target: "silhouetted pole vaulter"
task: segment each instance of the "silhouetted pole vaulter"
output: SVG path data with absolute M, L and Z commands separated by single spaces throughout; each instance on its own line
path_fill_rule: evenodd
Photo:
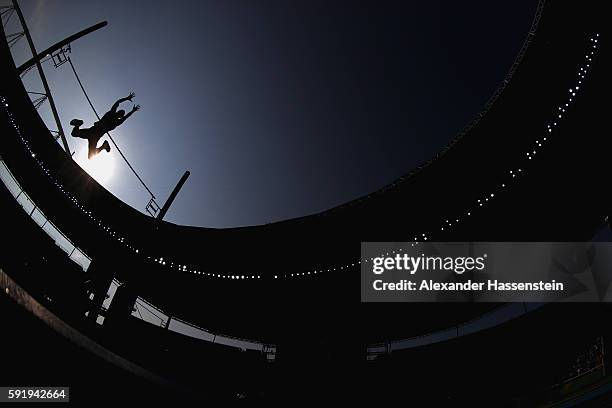
M 135 96 L 135 92 L 131 92 L 127 97 L 121 98 L 116 101 L 108 112 L 105 113 L 92 127 L 82 129 L 83 121 L 79 119 L 73 119 L 70 123 L 73 127 L 71 134 L 74 137 L 88 140 L 88 158 L 91 159 L 103 150 L 110 152 L 110 146 L 107 140 L 99 147 L 97 146 L 99 141 L 106 133 L 111 131 L 120 125 L 135 112 L 140 109 L 140 105 L 134 105 L 131 111 L 127 115 L 123 109 L 117 110 L 120 104 L 127 101 L 132 101 Z
M 159 222 L 162 220 L 184 184 L 190 175 L 190 171 L 186 171 L 179 181 L 170 195 L 166 201 L 156 218 Z
M 62 51 L 64 46 L 68 45 L 73 41 L 81 37 L 106 26 L 106 20 L 81 31 L 53 45 L 40 53 L 37 53 L 26 25 L 25 21 L 17 3 L 17 0 L 13 0 L 13 8 L 16 10 L 19 17 L 32 52 L 33 56 L 17 68 L 17 73 L 22 74 L 35 64 L 38 68 L 45 90 L 48 99 L 58 128 L 57 132 L 61 138 L 66 151 L 69 155 L 70 152 L 54 101 L 50 92 L 42 67 L 41 62 L 50 55 L 53 57 L 53 53 L 59 50 Z M 107 134 L 109 138 L 124 161 L 150 195 L 151 198 L 145 209 L 150 215 L 155 216 L 160 209 L 156 202 L 156 197 L 127 159 L 108 131 Z M 99 116 L 78 75 L 70 57 L 66 58 L 69 63 L 82 91 L 99 122 L 103 121 Z M 77 119 L 72 121 L 71 124 L 79 129 L 73 131 L 77 136 L 80 135 L 89 140 L 94 138 L 87 136 L 93 136 L 96 132 L 92 128 L 86 129 L 80 129 L 83 122 Z M 96 154 L 103 150 L 110 151 L 110 146 L 107 141 L 98 148 L 96 140 L 95 146 L 90 146 L 89 152 L 88 156 L 92 157 L 92 153 Z M 174 200 L 175 193 L 170 201 Z M 134 108 L 138 111 L 138 105 Z M 127 115 L 132 115 L 133 111 Z M 184 184 L 184 179 L 180 184 Z
M 156 197 L 153 193 L 147 186 L 131 164 L 121 150 L 110 134 L 111 133 L 107 133 L 107 135 L 126 164 L 142 185 L 147 191 L 150 194 L 151 198 L 146 208 L 148 212 L 150 208 L 156 208 L 155 213 L 159 208 L 155 201 Z M 70 57 L 66 57 L 69 63 L 77 81 L 86 99 L 92 110 L 98 119 L 101 120 L 91 100 L 88 95 L 82 82 L 74 66 Z
M 36 63 L 37 69 L 51 108 L 53 116 L 58 128 L 58 133 L 62 141 L 62 143 L 67 154 L 70 155 L 70 151 L 56 107 L 55 103 L 52 97 L 50 89 L 40 61 L 37 57 L 38 55 L 23 15 L 18 4 L 17 0 L 13 0 L 12 3 L 22 25 L 24 33 Z

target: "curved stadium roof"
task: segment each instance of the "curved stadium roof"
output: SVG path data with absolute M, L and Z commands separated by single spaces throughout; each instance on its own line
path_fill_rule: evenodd
M 435 241 L 522 240 L 580 240 L 590 238 L 609 209 L 610 193 L 599 185 L 598 175 L 607 170 L 603 136 L 596 130 L 604 127 L 605 109 L 598 101 L 604 99 L 607 80 L 603 63 L 593 63 L 574 104 L 532 161 L 527 154 L 544 142 L 549 124 L 557 122 L 557 108 L 568 99 L 568 89 L 575 86 L 578 70 L 591 46 L 589 37 L 603 28 L 598 7 L 552 3 L 538 16 L 514 67 L 482 114 L 451 146 L 418 171 L 414 171 L 377 192 L 334 209 L 316 215 L 259 226 L 223 229 L 189 227 L 156 221 L 121 202 L 85 173 L 58 145 L 35 110 L 15 70 L 15 66 L 5 41 L 0 46 L 0 60 L 5 72 L 0 91 L 8 106 L 0 112 L 2 133 L 0 147 L 3 160 L 49 218 L 92 258 L 115 269 L 117 278 L 135 285 L 143 298 L 189 321 L 206 321 L 206 327 L 237 330 L 246 337 L 279 336 L 279 327 L 288 324 L 300 330 L 342 330 L 385 333 L 393 318 L 407 312 L 409 308 L 359 304 L 359 243 L 365 241 L 407 241 L 427 239 Z M 367 327 L 357 327 L 336 324 L 347 316 L 356 317 Z M 427 306 L 428 319 L 436 320 L 436 313 L 445 314 L 438 305 Z M 17 128 L 11 124 L 6 112 L 13 114 Z

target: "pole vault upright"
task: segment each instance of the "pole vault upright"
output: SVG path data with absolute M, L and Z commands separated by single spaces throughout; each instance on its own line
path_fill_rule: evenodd
M 38 71 L 58 129 L 58 133 L 62 141 L 63 146 L 68 155 L 71 156 L 70 151 L 56 106 L 49 87 L 41 62 L 50 55 L 59 50 L 62 52 L 64 46 L 68 45 L 73 41 L 106 26 L 106 21 L 101 22 L 76 33 L 49 47 L 42 52 L 38 53 L 17 0 L 12 0 L 13 8 L 17 13 L 25 35 L 32 53 L 32 57 L 17 68 L 17 73 L 20 75 L 25 72 L 31 67 L 36 65 Z M 157 213 L 156 221 L 161 221 L 165 215 L 178 193 L 190 174 L 188 170 L 179 181 L 161 210 L 155 201 L 156 197 L 133 168 L 121 151 L 108 132 L 107 134 L 127 164 L 151 196 L 151 199 L 146 207 L 146 211 L 154 217 Z M 99 117 L 81 82 L 81 81 L 69 57 L 68 60 L 83 92 L 95 114 Z
M 190 171 L 186 171 L 177 184 L 162 208 L 158 215 L 156 219 L 159 221 L 163 220 L 166 213 L 170 207 L 185 182 L 190 175 Z
M 17 73 L 21 75 L 21 74 L 27 70 L 32 66 L 36 64 L 36 61 L 42 61 L 46 57 L 52 54 L 56 51 L 61 49 L 75 40 L 82 37 L 107 25 L 107 21 L 103 21 L 72 35 L 57 43 L 51 46 L 45 50 L 36 55 L 27 61 L 17 68 Z
M 64 148 L 68 155 L 70 155 L 70 151 L 56 107 L 56 106 L 52 97 L 51 92 L 39 59 L 35 57 L 38 55 L 28 28 L 18 3 L 17 0 L 12 0 L 13 5 L 22 25 L 24 33 L 34 58 L 36 58 L 36 65 L 48 99 L 52 112 L 53 116 L 58 128 L 58 132 L 63 144 Z
M 17 14 L 21 24 L 29 46 L 33 56 L 33 58 L 20 67 L 22 73 L 24 69 L 24 65 L 35 63 L 49 103 L 63 146 L 68 155 L 70 156 L 70 151 L 56 106 L 44 72 L 42 67 L 41 60 L 52 51 L 70 42 L 100 28 L 105 26 L 106 22 L 100 23 L 78 33 L 51 47 L 40 54 L 38 54 L 25 20 L 20 8 L 17 0 L 12 0 L 13 7 Z

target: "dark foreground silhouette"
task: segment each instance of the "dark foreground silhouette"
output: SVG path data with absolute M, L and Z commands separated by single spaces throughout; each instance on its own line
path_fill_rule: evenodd
M 88 159 L 92 158 L 103 150 L 110 152 L 110 146 L 107 140 L 99 147 L 97 146 L 100 139 L 108 132 L 113 130 L 120 125 L 135 112 L 140 109 L 140 105 L 135 105 L 130 112 L 126 114 L 124 110 L 116 110 L 122 102 L 131 101 L 135 97 L 135 93 L 131 92 L 127 97 L 121 98 L 115 102 L 109 111 L 103 115 L 99 121 L 95 122 L 93 126 L 89 128 L 80 128 L 84 122 L 79 119 L 75 119 L 71 120 L 70 125 L 74 126 L 71 136 L 88 140 Z

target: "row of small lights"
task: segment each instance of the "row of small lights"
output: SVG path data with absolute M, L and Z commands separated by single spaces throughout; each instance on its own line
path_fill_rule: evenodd
M 127 242 L 124 236 L 95 216 L 93 212 L 80 203 L 78 199 L 70 192 L 65 189 L 62 184 L 58 182 L 41 160 L 37 158 L 36 154 L 31 147 L 29 142 L 22 134 L 20 129 L 13 116 L 5 97 L 0 95 L 0 101 L 8 117 L 11 124 L 16 131 L 28 152 L 38 165 L 46 176 L 51 179 L 52 183 L 66 196 L 69 201 L 96 225 L 102 231 L 134 253 L 154 263 L 184 272 L 190 272 L 197 275 L 233 280 L 256 279 L 261 279 L 261 275 L 242 275 L 228 274 L 205 272 L 189 268 L 183 264 L 176 264 L 172 261 L 168 266 L 168 261 L 161 257 L 154 257 L 142 254 L 140 250 Z
M 534 147 L 525 153 L 524 159 L 528 162 L 543 148 L 545 142 L 549 141 L 554 129 L 558 126 L 560 121 L 573 102 L 585 79 L 598 49 L 600 35 L 598 33 L 589 39 L 590 46 L 585 56 L 584 66 L 579 67 L 576 82 L 574 87 L 569 89 L 567 101 L 558 107 L 558 112 L 555 113 L 555 119 L 546 125 L 545 135 L 535 141 Z M 484 206 L 491 201 L 502 191 L 506 190 L 508 186 L 517 180 L 517 178 L 525 174 L 525 166 L 509 170 L 507 175 L 508 180 L 500 183 L 494 191 L 488 193 L 477 199 L 472 208 L 464 211 L 458 216 L 454 218 L 448 218 L 443 221 L 440 226 L 440 231 L 448 230 L 452 227 L 457 225 L 466 218 L 471 216 L 473 212 Z M 361 260 L 356 263 L 323 270 L 288 274 L 284 277 L 297 277 L 320 273 L 345 269 L 361 264 Z M 413 247 L 424 241 L 430 241 L 431 234 L 426 232 L 419 235 L 414 235 L 411 245 Z M 393 255 L 404 251 L 401 248 L 384 254 L 386 256 Z M 364 260 L 364 264 L 372 261 L 374 257 Z
M 567 101 L 558 107 L 558 112 L 555 113 L 555 119 L 546 125 L 545 136 L 540 139 L 536 139 L 534 147 L 525 153 L 524 160 L 529 161 L 543 148 L 543 144 L 548 141 L 554 130 L 574 100 L 589 70 L 598 49 L 599 33 L 589 39 L 590 44 L 590 48 L 585 55 L 585 64 L 579 68 L 575 86 L 569 89 Z M 508 180 L 499 184 L 495 191 L 490 192 L 475 201 L 473 208 L 463 211 L 459 217 L 445 219 L 440 226 L 440 231 L 445 231 L 458 224 L 466 218 L 471 216 L 473 212 L 484 206 L 495 198 L 497 194 L 507 189 L 509 185 L 519 177 L 525 174 L 524 165 L 508 171 Z M 412 247 L 417 246 L 421 242 L 430 240 L 432 234 L 426 233 L 419 235 L 415 235 L 411 244 Z M 356 265 L 353 264 L 335 268 L 319 271 L 313 271 L 314 274 L 327 271 L 333 271 L 340 270 Z M 289 277 L 310 275 L 312 272 L 288 274 Z M 399 252 L 403 252 L 403 248 L 383 254 L 387 256 L 393 255 Z M 364 260 L 365 263 L 372 261 L 374 257 Z M 361 265 L 361 260 L 356 263 Z
M 37 158 L 35 153 L 30 146 L 29 141 L 24 138 L 12 114 L 8 109 L 8 104 L 4 96 L 0 96 L 1 101 L 11 123 L 28 151 L 45 174 L 51 179 L 54 184 L 78 209 L 104 232 L 131 251 L 153 263 L 183 272 L 188 272 L 196 275 L 231 280 L 262 279 L 261 275 L 242 275 L 206 272 L 196 269 L 189 268 L 187 265 L 170 262 L 162 257 L 154 257 L 142 254 L 136 247 L 125 242 L 125 237 L 109 226 L 104 223 L 78 201 L 76 197 L 62 186 L 45 166 L 42 161 Z M 585 65 L 579 68 L 576 85 L 569 89 L 569 95 L 567 101 L 558 107 L 554 120 L 547 124 L 545 132 L 548 136 L 544 136 L 536 140 L 534 148 L 525 153 L 523 160 L 531 161 L 543 146 L 544 142 L 548 142 L 554 130 L 558 125 L 579 91 L 598 49 L 599 33 L 590 38 L 590 49 L 585 56 Z M 520 167 L 508 171 L 508 180 L 499 184 L 494 192 L 487 193 L 476 201 L 473 208 L 462 212 L 460 216 L 445 219 L 438 230 L 445 231 L 458 224 L 477 210 L 496 197 L 498 193 L 504 190 L 520 176 L 525 174 L 524 167 Z M 274 279 L 308 276 L 354 268 L 362 262 L 361 261 L 345 265 L 323 269 L 279 275 L 274 275 Z M 423 233 L 419 235 L 414 236 L 412 246 L 418 245 L 421 241 L 430 241 L 431 233 Z M 363 262 L 369 262 L 375 258 L 370 258 Z M 393 255 L 398 251 L 392 251 Z
M 590 48 L 585 55 L 585 61 L 584 66 L 579 67 L 576 82 L 574 87 L 569 89 L 567 101 L 561 104 L 555 114 L 555 119 L 548 123 L 543 136 L 535 141 L 533 148 L 526 152 L 524 158 L 528 162 L 533 160 L 535 156 L 543 147 L 545 142 L 548 142 L 553 130 L 558 126 L 560 121 L 569 108 L 581 87 L 584 80 L 598 49 L 599 34 L 598 33 L 589 39 Z M 488 202 L 493 200 L 499 193 L 507 189 L 507 187 L 519 177 L 525 174 L 525 167 L 512 168 L 507 174 L 508 180 L 499 184 L 495 190 L 477 199 L 473 209 L 464 211 L 462 215 L 450 220 L 446 219 L 440 227 L 440 232 L 452 226 L 457 224 L 465 218 L 471 216 L 473 211 L 485 206 Z M 425 232 L 421 235 L 422 241 L 427 241 L 429 237 Z M 419 240 L 419 236 L 414 237 L 415 245 Z M 525 166 L 529 164 L 525 163 Z

